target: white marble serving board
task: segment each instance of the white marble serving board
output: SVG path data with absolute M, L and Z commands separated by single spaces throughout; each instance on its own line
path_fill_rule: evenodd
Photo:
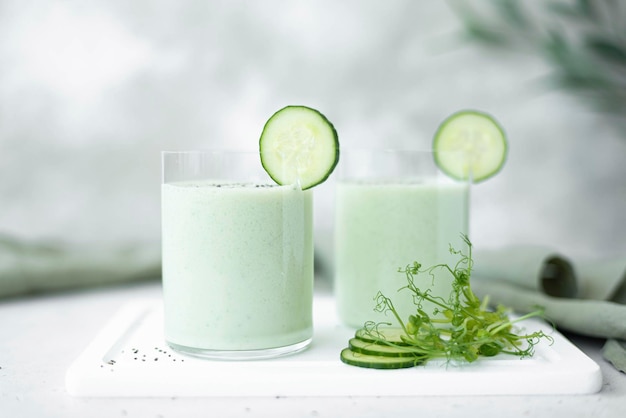
M 71 395 L 81 397 L 123 397 L 242 396 L 379 396 L 547 394 L 585 394 L 598 392 L 603 384 L 599 366 L 559 333 L 539 320 L 528 320 L 520 324 L 528 331 L 541 328 L 555 339 L 552 345 L 544 341 L 539 344 L 533 357 L 522 359 L 508 355 L 482 359 L 472 364 L 452 365 L 441 362 L 429 362 L 426 366 L 396 370 L 374 370 L 345 365 L 339 360 L 339 354 L 355 331 L 338 323 L 333 298 L 328 295 L 316 295 L 314 306 L 315 332 L 311 346 L 301 353 L 271 360 L 245 361 L 222 361 L 204 360 L 175 353 L 165 343 L 163 337 L 161 300 L 138 300 L 122 307 L 66 372 L 66 389 Z

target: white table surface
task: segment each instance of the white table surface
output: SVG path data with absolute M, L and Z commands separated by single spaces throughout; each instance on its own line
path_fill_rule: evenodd
M 369 417 L 380 417 L 406 413 L 427 417 L 461 416 L 468 417 L 478 416 L 482 418 L 507 416 L 552 417 L 626 417 L 626 375 L 617 371 L 601 357 L 600 351 L 604 341 L 566 334 L 570 340 L 601 366 L 603 377 L 603 386 L 600 392 L 591 395 L 515 396 L 334 397 L 206 398 L 74 398 L 67 394 L 64 384 L 66 370 L 116 311 L 126 303 L 137 298 L 160 296 L 160 283 L 155 281 L 119 286 L 0 300 L 0 417 L 161 417 L 184 416 L 257 417 L 261 416 L 310 417 L 350 416 Z M 320 285 L 318 291 L 328 291 L 327 286 Z

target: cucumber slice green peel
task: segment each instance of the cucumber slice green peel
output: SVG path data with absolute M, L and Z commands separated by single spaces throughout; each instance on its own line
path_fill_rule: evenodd
M 337 133 L 333 125 L 323 114 L 316 110 L 305 106 L 286 106 L 273 114 L 265 124 L 259 142 L 261 162 L 265 170 L 274 181 L 280 185 L 299 184 L 302 190 L 306 190 L 322 183 L 329 177 L 334 170 L 339 160 L 339 143 Z
M 422 362 L 417 358 L 399 357 L 388 357 L 376 355 L 369 355 L 354 351 L 350 348 L 346 348 L 341 351 L 340 357 L 342 362 L 349 365 L 373 369 L 391 369 L 410 368 L 418 365 Z
M 473 183 L 478 183 L 492 177 L 501 170 L 506 160 L 508 149 L 507 139 L 503 129 L 493 116 L 477 110 L 462 110 L 451 115 L 442 122 L 434 135 L 433 146 L 437 166 L 450 177 L 460 180 L 470 179 Z
M 373 343 L 371 342 L 367 342 L 355 337 L 349 340 L 349 347 L 352 351 L 364 354 L 391 357 L 417 357 L 424 354 L 426 352 L 418 347 L 414 347 L 403 345 L 397 345 L 393 343 L 388 344 L 377 342 Z

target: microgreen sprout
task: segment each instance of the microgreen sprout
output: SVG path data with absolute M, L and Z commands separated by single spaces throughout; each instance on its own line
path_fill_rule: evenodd
M 461 236 L 468 249 L 467 254 L 450 246 L 451 254 L 459 256 L 459 261 L 453 266 L 446 264 L 438 264 L 424 269 L 418 261 L 397 270 L 406 275 L 407 283 L 400 291 L 410 291 L 416 310 L 405 320 L 400 316 L 391 299 L 379 291 L 375 298 L 375 311 L 391 314 L 402 331 L 399 340 L 389 341 L 383 332 L 394 323 L 369 321 L 364 324 L 361 333 L 369 337 L 373 342 L 398 348 L 406 351 L 408 346 L 420 364 L 433 359 L 443 359 L 447 361 L 475 362 L 479 357 L 490 357 L 500 354 L 514 355 L 522 358 L 532 356 L 536 345 L 544 338 L 551 343 L 554 339 L 540 330 L 529 333 L 519 333 L 514 325 L 531 317 L 541 317 L 544 312 L 540 309 L 514 319 L 509 318 L 509 310 L 503 306 L 498 306 L 493 310 L 488 309 L 488 297 L 481 301 L 471 289 L 470 281 L 473 262 L 472 255 L 472 244 L 466 235 Z M 451 291 L 448 298 L 433 295 L 430 289 L 422 289 L 416 285 L 416 277 L 420 275 L 429 275 L 434 280 L 435 271 L 447 272 L 452 278 Z M 427 311 L 432 309 L 432 314 Z

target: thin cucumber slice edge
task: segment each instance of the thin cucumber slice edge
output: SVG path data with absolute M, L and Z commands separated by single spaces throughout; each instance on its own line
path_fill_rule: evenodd
M 408 344 L 402 340 L 402 336 L 406 334 L 402 328 L 389 327 L 387 328 L 380 328 L 376 330 L 367 330 L 363 328 L 358 329 L 355 333 L 355 337 L 365 342 L 373 343 L 377 343 L 381 340 L 397 345 L 408 346 Z
M 375 356 L 392 357 L 410 357 L 414 359 L 420 354 L 420 350 L 415 347 L 397 345 L 374 342 L 367 342 L 355 337 L 349 340 L 349 348 L 354 352 Z
M 343 349 L 340 354 L 340 358 L 343 363 L 354 366 L 373 369 L 397 369 L 414 367 L 420 364 L 415 358 L 403 357 L 394 357 L 371 355 L 356 352 L 348 347 Z

